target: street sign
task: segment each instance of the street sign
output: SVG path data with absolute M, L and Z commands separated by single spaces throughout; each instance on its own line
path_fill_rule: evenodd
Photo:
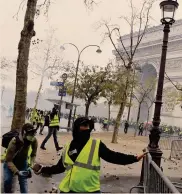
M 62 87 L 59 89 L 58 96 L 66 96 L 66 87 Z
M 67 79 L 67 74 L 65 73 L 63 74 L 62 75 L 62 79 L 65 80 Z
M 51 86 L 64 86 L 64 82 L 60 82 L 52 81 L 50 83 Z
M 66 91 L 59 91 L 58 94 L 58 96 L 66 96 Z
M 73 109 L 73 105 L 71 104 L 66 103 L 66 109 L 72 110 Z

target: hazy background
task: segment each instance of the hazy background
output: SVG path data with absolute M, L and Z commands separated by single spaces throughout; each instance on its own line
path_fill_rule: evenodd
M 81 59 L 87 64 L 95 64 L 105 66 L 109 59 L 113 58 L 112 52 L 113 48 L 108 39 L 100 45 L 105 31 L 105 27 L 98 30 L 95 27 L 98 22 L 104 19 L 108 21 L 111 20 L 111 24 L 119 24 L 123 35 L 129 33 L 129 28 L 124 21 L 118 18 L 123 15 L 127 16 L 130 15 L 130 11 L 127 0 L 99 0 L 97 4 L 92 11 L 88 10 L 84 5 L 83 0 L 54 0 L 50 7 L 48 18 L 42 15 L 35 19 L 35 24 L 36 38 L 45 39 L 47 35 L 47 30 L 51 27 L 56 29 L 55 37 L 60 45 L 67 42 L 71 42 L 77 45 L 80 49 L 89 44 L 99 44 L 103 52 L 99 55 L 95 53 L 95 48 L 90 48 L 83 54 Z M 5 57 L 8 59 L 17 61 L 17 48 L 20 37 L 20 33 L 22 29 L 26 5 L 27 0 L 24 3 L 24 7 L 20 9 L 17 19 L 12 17 L 17 13 L 20 4 L 22 0 L 8 0 L 4 1 L 0 1 L 0 55 Z M 14 98 L 15 80 L 15 69 L 12 68 L 7 72 L 8 78 L 2 82 L 0 86 L 5 85 L 5 90 L 2 104 L 3 103 L 8 104 L 13 104 Z M 39 85 L 40 77 L 29 72 L 28 87 L 28 106 L 33 106 L 35 95 Z M 152 19 L 149 26 L 160 25 L 161 13 L 159 6 L 160 1 L 158 1 L 153 5 L 152 12 Z M 67 46 L 65 52 L 60 52 L 60 56 L 67 60 L 76 62 L 77 56 L 77 52 L 73 47 Z M 182 0 L 178 0 L 180 5 L 177 11 L 176 19 L 182 18 Z M 51 89 L 48 79 L 45 79 L 43 90 L 45 93 L 45 89 Z M 135 0 L 134 2 L 136 7 L 140 8 L 142 0 Z M 40 59 L 40 65 L 42 62 Z

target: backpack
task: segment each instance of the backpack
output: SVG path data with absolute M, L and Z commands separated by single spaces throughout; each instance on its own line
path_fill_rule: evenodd
M 8 146 L 10 142 L 13 138 L 16 138 L 16 142 L 20 142 L 19 135 L 20 134 L 16 131 L 12 131 L 5 133 L 2 137 L 2 145 L 1 143 L 2 147 L 7 148 L 8 148 Z

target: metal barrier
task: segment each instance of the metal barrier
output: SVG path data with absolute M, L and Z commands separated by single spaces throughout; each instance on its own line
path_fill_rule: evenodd
M 171 144 L 171 148 L 170 159 L 173 158 L 178 159 L 178 160 L 182 159 L 182 140 L 173 140 Z
M 177 140 L 180 138 L 179 136 L 175 135 L 176 136 L 168 135 L 161 135 L 160 142 L 159 141 L 159 146 L 161 150 L 170 150 L 171 148 L 172 141 Z
M 140 189 L 142 188 L 144 193 L 180 193 L 172 183 L 164 174 L 161 170 L 152 159 L 150 154 L 148 153 L 144 159 L 143 164 L 144 169 L 143 178 L 143 185 L 133 187 L 130 189 L 130 193 L 131 193 L 133 189 L 137 188 Z

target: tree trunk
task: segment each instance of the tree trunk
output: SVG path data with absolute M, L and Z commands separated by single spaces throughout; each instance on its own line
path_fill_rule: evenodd
M 85 109 L 86 107 L 85 112 L 85 117 L 88 117 L 89 112 L 90 102 L 87 102 L 85 105 Z
M 119 111 L 117 116 L 116 121 L 114 128 L 112 139 L 111 143 L 117 143 L 117 138 L 120 124 L 121 118 L 123 114 L 126 103 L 128 90 L 130 73 L 130 69 L 128 69 L 128 73 L 126 81 L 126 83 L 123 95 L 122 97 L 122 101 L 120 105 Z
M 139 123 L 140 118 L 141 106 L 142 103 L 139 103 L 138 111 L 137 116 L 137 123 Z
M 150 113 L 150 108 L 148 108 L 147 119 L 146 127 L 145 132 L 145 137 L 147 134 L 148 125 Z
M 107 131 L 109 131 L 110 121 L 111 109 L 111 105 L 112 104 L 108 103 L 108 122 Z
M 38 102 L 40 95 L 43 84 L 44 74 L 43 74 L 41 78 L 40 84 L 38 89 L 35 101 L 35 105 L 34 107 L 36 110 Z
M 135 137 L 137 132 L 139 120 L 140 119 L 141 105 L 143 103 L 139 103 L 138 111 L 137 116 L 137 124 L 134 135 Z
M 34 19 L 36 11 L 37 0 L 28 0 L 27 5 L 27 7 L 24 20 L 24 26 L 22 31 L 21 32 L 21 36 L 18 47 L 17 70 L 16 68 L 16 90 L 14 104 L 14 111 L 12 123 L 11 128 L 11 130 L 20 130 L 23 125 L 25 122 L 26 99 L 27 95 L 27 78 L 28 64 L 29 54 L 31 42 L 32 37 L 35 36 L 34 25 Z
M 125 104 L 123 101 L 120 105 L 119 111 L 117 116 L 116 121 L 114 128 L 112 139 L 112 142 L 110 143 L 117 143 L 117 139 L 120 125 L 121 117 L 122 117 L 125 106 Z

